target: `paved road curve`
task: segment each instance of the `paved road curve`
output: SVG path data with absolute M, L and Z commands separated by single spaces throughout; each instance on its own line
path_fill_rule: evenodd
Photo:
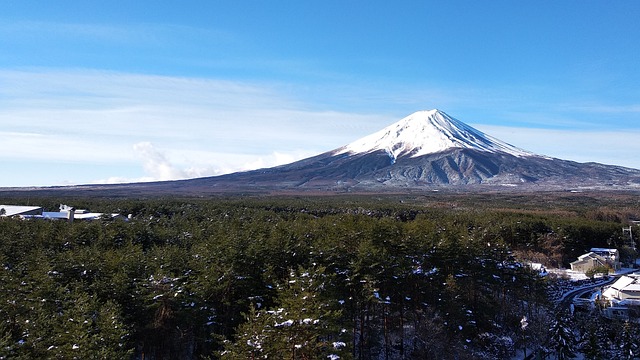
M 616 275 L 614 276 L 610 276 L 608 280 L 604 282 L 601 282 L 583 287 L 570 291 L 563 295 L 563 297 L 559 303 L 559 308 L 562 309 L 569 308 L 575 297 L 581 295 L 594 289 L 595 288 L 606 286 L 611 284 L 617 280 L 621 275 Z

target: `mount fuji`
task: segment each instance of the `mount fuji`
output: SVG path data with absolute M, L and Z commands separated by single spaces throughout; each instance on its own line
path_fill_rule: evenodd
M 356 154 L 361 153 L 368 153 L 378 150 L 384 150 L 392 160 L 404 156 L 417 157 L 445 151 L 452 148 L 471 149 L 493 153 L 502 152 L 519 157 L 536 155 L 515 147 L 483 133 L 439 110 L 430 111 L 420 111 L 410 115 L 395 123 L 375 133 L 355 141 L 337 150 L 335 154 L 346 153 Z
M 395 191 L 405 189 L 476 188 L 510 188 L 555 190 L 562 189 L 640 189 L 640 170 L 595 163 L 579 163 L 536 154 L 519 148 L 488 135 L 438 110 L 416 112 L 381 130 L 336 149 L 286 165 L 213 177 L 172 182 L 176 187 L 188 184 L 203 191 L 242 190 L 359 191 Z
M 579 163 L 536 154 L 519 148 L 488 135 L 438 110 L 416 112 L 381 130 L 336 149 L 292 163 L 275 167 L 211 177 L 173 181 L 111 185 L 91 185 L 59 188 L 70 191 L 84 190 L 107 192 L 112 195 L 189 194 L 264 192 L 270 193 L 287 192 L 394 192 L 436 190 L 443 189 L 455 191 L 508 189 L 513 190 L 560 190 L 607 189 L 640 190 L 640 170 L 595 163 Z

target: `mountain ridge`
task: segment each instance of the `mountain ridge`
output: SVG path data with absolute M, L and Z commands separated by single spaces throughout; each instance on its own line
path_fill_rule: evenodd
M 362 192 L 368 193 L 443 190 L 461 191 L 502 190 L 516 191 L 605 189 L 610 190 L 640 190 L 640 170 L 596 163 L 580 163 L 536 154 L 519 148 L 484 133 L 438 110 L 416 112 L 380 130 L 341 147 L 285 165 L 217 176 L 183 180 L 111 185 L 89 185 L 57 188 L 61 191 L 102 191 L 114 194 L 176 194 L 239 193 L 253 192 L 264 193 L 294 192 L 317 193 Z
M 640 189 L 640 170 L 595 163 L 579 163 L 537 154 L 514 146 L 482 132 L 452 117 L 439 109 L 416 112 L 382 129 L 339 148 L 289 164 L 270 168 L 224 175 L 211 179 L 221 184 L 228 180 L 236 184 L 249 184 L 285 189 L 378 191 L 384 189 L 415 189 L 471 186 L 554 189 L 597 188 L 615 188 Z

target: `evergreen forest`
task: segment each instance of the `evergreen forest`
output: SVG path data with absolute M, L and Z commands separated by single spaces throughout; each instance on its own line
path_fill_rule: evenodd
M 568 280 L 549 275 L 543 276 L 526 264 L 532 261 L 550 267 L 565 267 L 591 247 L 623 247 L 621 227 L 640 217 L 640 201 L 628 194 L 432 194 L 424 195 L 338 196 L 296 196 L 126 199 L 122 198 L 3 198 L 1 203 L 36 204 L 55 211 L 61 202 L 94 211 L 120 213 L 130 218 L 71 222 L 0 217 L 0 359 L 510 359 L 537 353 L 554 358 L 569 358 L 579 352 L 589 359 L 633 358 L 638 350 L 638 324 L 618 323 L 595 316 L 572 317 L 558 303 L 558 290 Z M 625 257 L 635 256 L 629 248 L 624 250 Z

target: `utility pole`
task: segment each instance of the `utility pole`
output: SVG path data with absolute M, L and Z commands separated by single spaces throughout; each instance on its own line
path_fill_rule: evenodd
M 633 267 L 635 267 L 637 259 L 637 254 L 635 241 L 633 237 L 632 228 L 631 224 L 629 227 L 624 227 L 622 228 L 624 245 L 632 249 L 634 254 L 633 265 Z

